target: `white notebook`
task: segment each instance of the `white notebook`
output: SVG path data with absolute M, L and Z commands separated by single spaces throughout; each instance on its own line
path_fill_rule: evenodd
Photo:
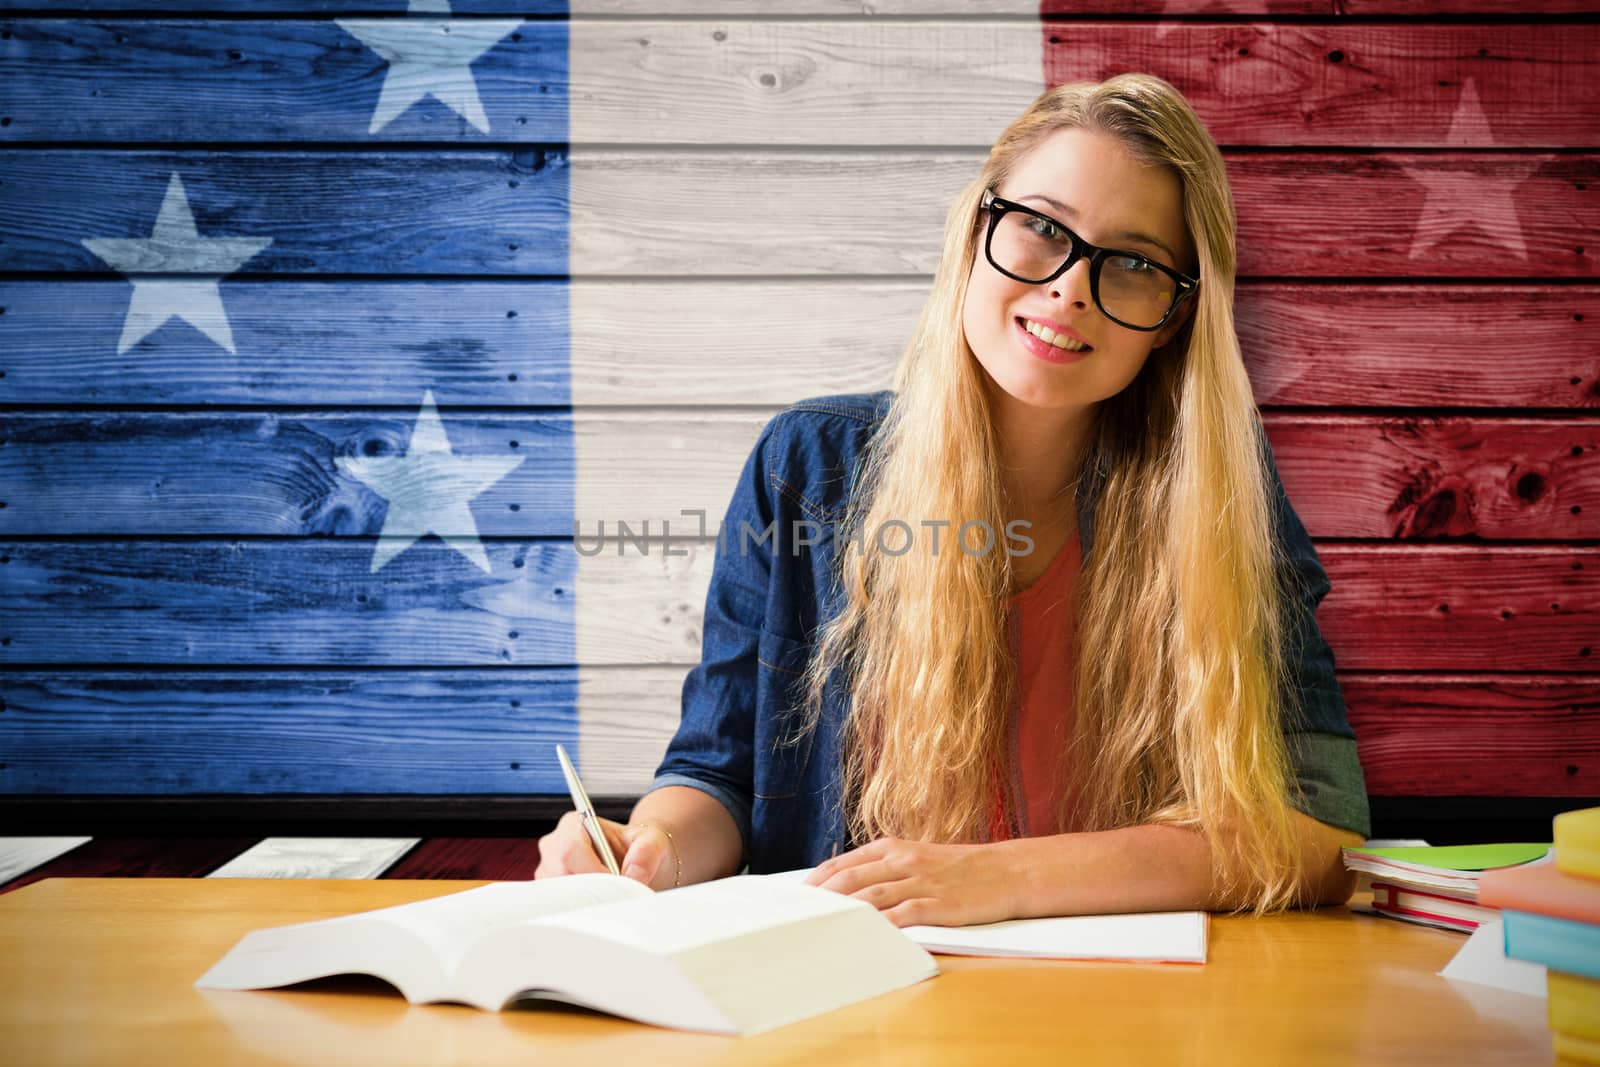
M 1207 958 L 1209 913 L 1202 911 L 1185 911 L 1020 919 L 960 927 L 918 925 L 903 927 L 901 931 L 931 953 L 1002 957 L 1148 962 L 1205 963 Z M 800 869 L 766 876 L 775 879 L 802 881 L 812 869 Z

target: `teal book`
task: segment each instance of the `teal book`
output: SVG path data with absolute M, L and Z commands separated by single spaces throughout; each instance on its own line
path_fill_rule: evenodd
M 1506 956 L 1544 965 L 1551 970 L 1600 979 L 1600 925 L 1526 912 L 1506 909 L 1502 913 Z

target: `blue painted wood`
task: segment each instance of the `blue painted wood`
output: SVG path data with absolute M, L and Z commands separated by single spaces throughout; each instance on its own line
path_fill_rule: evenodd
M 560 143 L 567 141 L 567 24 L 559 20 L 526 23 L 515 18 L 473 21 L 461 30 L 499 41 L 467 65 L 433 74 L 441 87 L 472 77 L 487 129 L 433 97 L 421 98 L 376 131 L 370 129 L 391 64 L 336 20 L 51 19 L 11 18 L 3 24 L 10 37 L 0 51 L 0 117 L 0 141 L 273 142 L 387 141 Z
M 219 288 L 237 349 L 232 354 L 186 321 L 173 319 L 120 356 L 116 352 L 134 287 L 126 281 L 0 281 L 0 403 L 48 405 L 102 404 L 379 405 L 414 408 L 427 388 L 446 404 L 497 406 L 569 406 L 571 401 L 569 366 L 569 290 L 566 282 L 227 281 Z
M 406 456 L 419 412 L 414 410 L 391 413 L 337 414 L 294 413 L 48 414 L 16 413 L 0 416 L 0 531 L 7 535 L 168 534 L 378 536 L 390 505 L 384 496 L 338 466 L 338 459 Z M 491 536 L 573 536 L 575 456 L 570 415 L 454 415 L 447 408 L 439 413 L 455 457 L 522 458 L 522 463 L 469 502 L 477 533 Z
M 5 714 L 0 717 L 0 793 L 40 795 L 262 793 L 325 793 L 329 794 L 562 793 L 565 787 L 552 747 L 558 742 L 577 753 L 577 675 L 569 670 L 301 672 L 16 672 L 5 683 Z
M 214 13 L 223 15 L 295 14 L 366 15 L 407 15 L 408 0 L 69 0 L 53 3 L 49 0 L 0 0 L 0 11 L 35 11 L 52 8 L 89 12 L 130 13 L 151 12 Z M 565 16 L 569 6 L 562 0 L 450 0 L 450 9 L 457 15 L 494 15 Z M 673 0 L 661 0 L 660 7 L 664 13 Z
M 82 243 L 86 238 L 149 238 L 173 174 L 180 175 L 201 237 L 268 237 L 273 242 L 241 265 L 245 273 L 566 275 L 568 271 L 568 158 L 564 147 L 475 150 L 431 152 L 337 151 L 205 152 L 0 149 L 0 271 L 115 273 Z M 162 271 L 160 257 L 151 257 L 148 273 Z
M 576 666 L 574 592 L 577 555 L 571 542 L 486 542 L 492 572 L 487 574 L 435 537 L 417 542 L 372 574 L 373 541 L 309 539 L 260 542 L 11 542 L 0 545 L 0 664 L 99 664 L 402 666 Z

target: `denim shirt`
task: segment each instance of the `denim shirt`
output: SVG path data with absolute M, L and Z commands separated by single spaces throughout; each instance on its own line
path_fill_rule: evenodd
M 832 579 L 836 526 L 843 515 L 860 459 L 894 396 L 887 391 L 818 397 L 797 402 L 767 422 L 746 461 L 722 523 L 704 612 L 702 658 L 683 681 L 681 722 L 648 789 L 677 785 L 702 790 L 723 804 L 740 830 L 744 860 L 752 874 L 808 867 L 860 843 L 847 841 L 840 804 L 839 745 L 850 700 L 836 671 L 826 691 L 819 727 L 798 745 L 778 746 L 774 742 L 793 733 L 802 713 L 802 679 L 817 627 L 842 609 L 842 594 Z M 1310 539 L 1288 500 L 1273 462 L 1277 529 L 1297 576 L 1289 654 L 1303 714 L 1286 713 L 1285 734 L 1307 815 L 1366 836 L 1371 832 L 1363 777 L 1331 654 L 1317 627 L 1314 610 L 1331 586 Z M 1076 500 L 1081 555 L 1086 562 L 1091 552 L 1097 478 L 1081 478 Z M 890 551 L 906 542 L 903 530 L 883 534 Z M 1004 551 L 1006 533 L 996 529 L 993 551 Z M 941 550 L 950 549 L 955 525 L 945 529 Z M 919 541 L 931 532 L 907 519 Z

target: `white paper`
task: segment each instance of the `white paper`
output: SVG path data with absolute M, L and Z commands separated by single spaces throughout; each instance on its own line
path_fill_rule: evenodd
M 928 951 L 946 954 L 1065 959 L 1204 963 L 1207 958 L 1207 913 L 1188 911 L 1018 919 L 959 927 L 916 925 L 903 927 L 901 931 Z M 779 872 L 766 877 L 800 882 L 815 868 Z
M 902 931 L 930 951 L 950 954 L 1092 960 L 1205 963 L 1207 951 L 1207 917 L 1204 912 L 1190 911 L 1034 918 L 960 927 L 906 926 Z
M 1497 920 L 1481 924 L 1439 974 L 1444 977 L 1543 998 L 1547 998 L 1546 969 L 1545 965 L 1508 957 L 1504 953 L 1503 921 Z

